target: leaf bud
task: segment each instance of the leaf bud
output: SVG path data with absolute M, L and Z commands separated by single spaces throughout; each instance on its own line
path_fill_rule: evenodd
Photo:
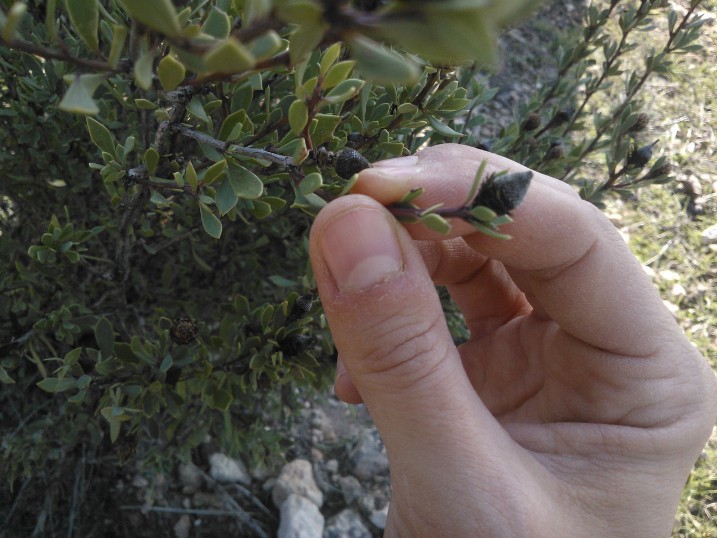
M 336 157 L 335 168 L 336 173 L 342 178 L 348 180 L 355 174 L 369 167 L 370 165 L 369 161 L 355 149 L 348 148 L 341 151 Z
M 481 186 L 477 195 L 470 207 L 473 208 L 480 206 L 486 207 L 492 210 L 498 215 L 505 215 L 520 205 L 524 199 L 531 182 L 533 175 L 533 171 L 524 171 L 497 176 L 494 174 L 489 175 Z

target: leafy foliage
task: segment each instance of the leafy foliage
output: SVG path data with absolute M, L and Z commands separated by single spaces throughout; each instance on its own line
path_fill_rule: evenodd
M 158 468 L 178 457 L 185 458 L 210 434 L 229 452 L 249 454 L 256 460 L 276 457 L 283 448 L 271 429 L 299 394 L 328 380 L 333 349 L 318 302 L 307 305 L 314 288 L 306 251 L 310 219 L 329 201 L 348 192 L 355 179 L 333 167 L 347 147 L 369 161 L 410 154 L 423 146 L 451 140 L 480 147 L 481 107 L 496 94 L 475 76 L 495 59 L 494 35 L 534 1 L 499 1 L 353 2 L 306 0 L 218 0 L 211 2 L 52 0 L 43 5 L 0 0 L 0 250 L 0 381 L 2 385 L 0 468 L 5 488 L 13 490 L 40 471 L 49 482 L 64 462 L 89 449 L 121 463 L 135 457 Z M 493 150 L 577 185 L 584 197 L 598 204 L 605 193 L 670 179 L 666 158 L 652 160 L 638 134 L 645 121 L 636 96 L 652 73 L 666 73 L 677 54 L 693 50 L 702 20 L 693 15 L 699 0 L 683 15 L 662 7 L 658 0 L 600 2 L 590 7 L 580 39 L 555 43 L 559 77 L 522 105 L 514 121 L 492 143 Z M 467 217 L 486 233 L 493 234 L 515 204 L 502 201 L 501 212 L 482 205 L 419 211 L 410 202 L 419 194 L 410 192 L 395 213 L 444 232 L 450 225 L 445 217 Z M 670 24 L 663 48 L 646 57 L 643 71 L 624 76 L 619 60 L 663 12 Z M 595 94 L 626 77 L 625 98 L 611 110 L 592 107 Z M 587 158 L 604 153 L 608 179 L 601 183 L 582 172 Z M 606 30 L 616 17 L 621 33 L 617 40 Z

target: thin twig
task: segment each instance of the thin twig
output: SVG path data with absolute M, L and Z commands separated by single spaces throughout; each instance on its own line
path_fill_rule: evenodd
M 232 512 L 227 510 L 205 509 L 191 509 L 168 507 L 154 507 L 143 505 L 126 505 L 124 506 L 120 506 L 120 510 L 139 510 L 143 512 L 176 513 L 174 514 L 185 514 L 201 516 L 223 516 L 232 517 L 236 515 Z
M 96 71 L 103 71 L 113 73 L 129 72 L 129 66 L 118 68 L 114 68 L 106 62 L 76 57 L 61 49 L 54 49 L 43 47 L 27 41 L 19 39 L 13 39 L 9 41 L 5 41 L 0 39 L 5 46 L 18 51 L 28 53 L 46 59 L 53 59 L 67 62 Z
M 171 126 L 172 130 L 186 137 L 191 138 L 199 142 L 207 145 L 229 156 L 237 155 L 269 161 L 287 167 L 291 165 L 292 157 L 278 154 L 262 149 L 232 145 L 227 142 L 221 141 L 206 134 L 192 129 L 184 125 L 176 123 Z

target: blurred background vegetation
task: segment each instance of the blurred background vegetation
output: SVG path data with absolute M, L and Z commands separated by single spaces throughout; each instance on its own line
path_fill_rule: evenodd
M 334 169 L 337 154 L 351 147 L 371 161 L 412 152 L 423 145 L 452 141 L 487 148 L 565 180 L 606 211 L 650 274 L 691 340 L 717 366 L 715 283 L 717 249 L 701 236 L 715 220 L 714 110 L 716 49 L 715 0 L 575 2 L 582 24 L 553 40 L 542 19 L 528 19 L 504 38 L 520 40 L 496 62 L 495 35 L 533 2 L 490 2 L 479 9 L 464 1 L 422 2 L 263 0 L 155 2 L 75 0 L 24 3 L 0 0 L 0 493 L 0 528 L 9 536 L 46 535 L 111 536 L 122 516 L 108 491 L 126 469 L 172 470 L 178 461 L 201 460 L 206 439 L 223 451 L 271 467 L 291 449 L 283 433 L 302 398 L 310 398 L 332 378 L 334 354 L 307 263 L 306 240 L 312 217 L 327 201 L 348 191 L 352 180 Z M 716 537 L 717 438 L 713 436 L 687 483 L 674 536 Z M 525 36 L 545 36 L 540 64 Z M 506 91 L 500 69 L 497 64 L 523 78 Z M 447 304 L 456 338 L 464 337 L 461 320 Z

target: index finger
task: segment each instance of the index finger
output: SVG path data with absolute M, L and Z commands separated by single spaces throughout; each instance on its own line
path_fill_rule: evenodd
M 454 220 L 449 237 L 463 236 L 468 244 L 482 254 L 500 261 L 508 268 L 518 270 L 524 274 L 530 289 L 546 313 L 565 331 L 593 346 L 615 353 L 634 356 L 651 356 L 673 338 L 679 329 L 640 265 L 609 220 L 592 205 L 580 199 L 569 186 L 555 179 L 536 173 L 525 200 L 512 214 L 514 221 L 500 229 L 513 237 L 508 241 L 491 238 L 475 230 L 469 223 Z M 369 195 L 385 204 L 396 202 L 412 188 L 423 187 L 426 193 L 415 201 L 421 208 L 443 202 L 447 208 L 464 204 L 477 169 L 483 161 L 487 161 L 487 171 L 525 171 L 525 167 L 507 159 L 465 146 L 447 144 L 422 150 L 401 163 L 386 161 L 362 172 L 353 192 Z M 435 233 L 418 224 L 407 227 L 415 239 L 440 238 Z

